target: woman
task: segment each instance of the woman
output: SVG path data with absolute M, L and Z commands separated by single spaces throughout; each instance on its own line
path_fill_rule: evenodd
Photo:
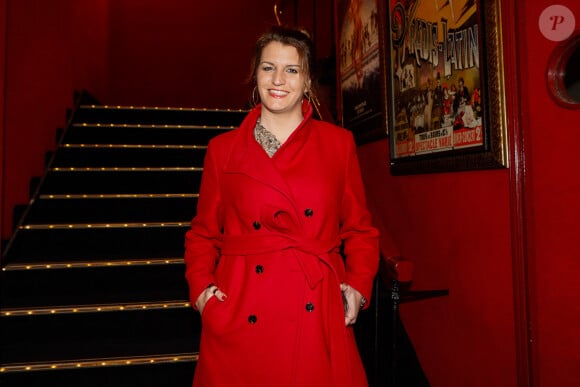
M 308 97 L 312 84 L 313 54 L 309 37 L 299 30 L 276 26 L 257 40 L 251 75 L 260 102 L 248 114 L 239 128 L 216 137 L 210 143 L 207 150 L 197 212 L 186 235 L 186 276 L 190 289 L 190 299 L 202 316 L 202 331 L 200 353 L 194 379 L 194 386 L 287 386 L 308 387 L 367 386 L 366 378 L 353 335 L 352 325 L 371 294 L 372 282 L 378 266 L 378 231 L 371 225 L 351 132 L 312 118 L 313 108 Z

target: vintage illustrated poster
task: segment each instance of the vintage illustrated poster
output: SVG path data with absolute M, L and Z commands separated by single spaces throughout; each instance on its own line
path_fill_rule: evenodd
M 485 146 L 484 130 L 485 106 L 482 102 L 482 89 L 484 61 L 482 39 L 481 6 L 479 1 L 467 0 L 401 0 L 390 2 L 390 45 L 392 105 L 391 159 L 399 159 L 442 152 L 452 152 Z
M 364 139 L 374 135 L 369 133 L 381 132 L 384 137 L 386 131 L 383 78 L 380 54 L 380 41 L 379 36 L 380 30 L 377 0 L 338 0 L 336 4 L 337 20 L 337 56 L 339 76 L 339 83 L 342 118 L 342 125 L 354 132 L 355 137 Z

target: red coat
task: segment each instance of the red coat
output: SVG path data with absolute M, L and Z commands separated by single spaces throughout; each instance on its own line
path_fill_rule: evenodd
M 216 137 L 209 144 L 205 161 L 197 213 L 186 236 L 186 275 L 190 288 L 190 297 L 192 304 L 210 283 L 214 283 L 229 296 L 223 303 L 212 296 L 203 310 L 200 355 L 193 384 L 197 387 L 277 386 L 314 387 L 355 387 L 367 385 L 351 327 L 345 327 L 340 282 L 346 282 L 370 299 L 373 279 L 378 267 L 378 232 L 371 224 L 352 135 L 349 131 L 312 118 L 312 108 L 306 101 L 303 106 L 305 119 L 271 159 L 254 138 L 253 130 L 260 113 L 260 106 L 251 111 L 238 129 Z M 341 242 L 346 261 L 340 255 Z

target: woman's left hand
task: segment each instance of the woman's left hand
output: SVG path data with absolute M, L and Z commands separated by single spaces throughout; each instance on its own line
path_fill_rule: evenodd
M 343 283 L 340 285 L 343 296 L 343 300 L 345 303 L 345 326 L 356 324 L 357 317 L 360 310 L 363 298 L 362 294 L 358 291 L 346 283 Z

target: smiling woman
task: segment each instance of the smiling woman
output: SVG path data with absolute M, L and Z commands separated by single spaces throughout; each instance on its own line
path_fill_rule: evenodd
M 350 131 L 313 118 L 312 91 L 313 50 L 309 35 L 295 28 L 275 27 L 257 40 L 250 78 L 257 102 L 239 128 L 214 138 L 208 146 L 196 215 L 185 238 L 186 277 L 189 283 L 191 304 L 202 314 L 202 335 L 199 360 L 195 372 L 194 386 L 280 386 L 367 387 L 366 375 L 354 339 L 353 326 L 371 294 L 372 283 L 378 267 L 378 231 L 372 224 L 365 197 L 353 136 Z
M 292 132 L 302 120 L 302 100 L 309 87 L 310 79 L 308 75 L 304 73 L 300 64 L 300 57 L 296 48 L 277 42 L 271 42 L 263 49 L 262 60 L 258 68 L 256 78 L 257 87 L 262 105 L 261 124 L 270 129 L 269 130 L 281 143 L 285 142 Z

